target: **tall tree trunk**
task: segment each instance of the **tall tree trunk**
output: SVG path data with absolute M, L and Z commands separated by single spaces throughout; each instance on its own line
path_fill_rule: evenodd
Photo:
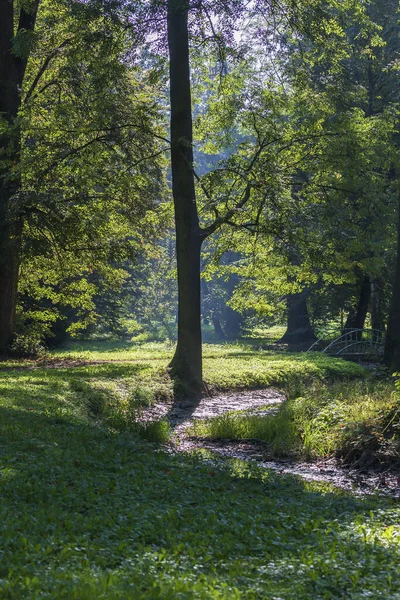
M 0 164 L 0 353 L 6 352 L 15 330 L 15 317 L 22 229 L 22 215 L 14 208 L 15 198 L 21 187 L 20 177 L 17 167 L 12 173 L 9 165 L 18 165 L 20 156 L 20 132 L 16 120 L 20 107 L 20 93 L 27 64 L 28 56 L 16 57 L 12 51 L 14 35 L 14 2 L 10 0 L 0 0 L 0 113 L 5 122 L 5 127 L 0 138 L 1 159 Z M 30 10 L 21 8 L 17 31 L 30 31 L 34 29 L 39 0 L 31 4 Z
M 309 316 L 307 304 L 307 291 L 305 290 L 299 293 L 289 295 L 287 300 L 288 312 L 287 330 L 283 336 L 279 341 L 280 343 L 297 344 L 310 344 L 317 339 L 313 331 Z
M 395 275 L 387 329 L 384 353 L 384 362 L 388 367 L 391 372 L 400 372 L 400 183 L 399 185 L 398 214 L 397 237 L 397 251 Z
M 6 129 L 0 138 L 0 146 L 3 160 L 0 164 L 0 353 L 6 352 L 14 332 L 15 321 L 16 298 L 18 279 L 20 242 L 20 233 L 18 224 L 12 221 L 10 209 L 14 194 L 19 190 L 19 181 L 9 173 L 9 165 L 15 163 L 19 153 L 18 142 L 18 134 L 13 126 L 18 112 L 20 103 L 18 86 L 19 82 L 19 74 L 16 61 L 12 54 L 12 41 L 14 34 L 14 22 L 13 3 L 5 0 L 0 0 L 0 112 L 6 123 Z
M 362 275 L 361 282 L 361 286 L 357 305 L 350 311 L 343 329 L 343 333 L 350 329 L 363 329 L 364 327 L 370 301 L 371 291 L 370 279 L 368 275 Z
M 178 277 L 178 338 L 176 351 L 170 365 L 171 373 L 181 386 L 183 393 L 198 392 L 203 388 L 202 371 L 202 352 L 200 290 L 200 261 L 201 237 L 196 203 L 193 167 L 191 94 L 189 56 L 188 25 L 188 16 L 189 4 L 188 0 L 168 0 L 168 41 L 170 60 L 171 143 L 172 190 L 173 194 L 175 214 Z
M 9 203 L 12 198 L 11 194 L 4 193 L 4 186 L 0 186 L 0 354 L 6 354 L 9 350 L 11 341 L 15 331 L 15 322 L 19 267 L 19 260 L 21 244 L 21 226 L 22 224 L 20 220 L 15 223 L 10 223 L 8 213 Z

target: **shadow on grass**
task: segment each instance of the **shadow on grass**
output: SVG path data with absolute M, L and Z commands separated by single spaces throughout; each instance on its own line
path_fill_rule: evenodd
M 137 425 L 136 416 L 143 408 L 149 406 L 157 394 L 168 397 L 169 391 L 168 383 L 162 377 L 162 373 L 157 373 L 146 364 L 134 365 L 107 365 L 109 364 L 68 369 L 39 369 L 27 372 L 19 370 L 0 373 L 0 401 L 3 407 L 18 408 L 33 414 L 52 414 L 54 418 L 67 415 L 77 421 L 103 420 L 109 426 L 118 430 L 134 429 Z
M 281 477 L 236 461 L 226 463 L 223 470 L 201 458 L 169 455 L 126 435 L 110 435 L 98 427 L 73 423 L 67 419 L 0 409 L 1 509 L 2 557 L 0 571 L 0 593 L 2 598 L 128 598 L 261 598 L 276 595 L 282 598 L 358 598 L 362 589 L 371 597 L 392 597 L 398 591 L 399 547 L 391 544 L 387 532 L 398 510 L 372 499 L 359 499 L 289 477 Z M 373 533 L 380 517 L 383 533 L 381 538 Z

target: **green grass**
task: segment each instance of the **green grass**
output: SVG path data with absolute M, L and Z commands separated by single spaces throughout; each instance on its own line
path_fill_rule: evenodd
M 137 423 L 137 418 L 145 407 L 149 406 L 157 399 L 170 398 L 172 391 L 172 383 L 165 374 L 159 373 L 156 382 L 153 378 L 153 371 L 145 364 L 123 365 L 113 364 L 92 365 L 70 368 L 47 368 L 12 370 L 0 370 L 0 405 L 3 409 L 17 408 L 32 414 L 53 415 L 53 418 L 63 418 L 67 415 L 78 422 L 99 423 L 113 431 L 133 431 L 146 438 L 151 437 L 156 441 L 164 441 L 168 440 L 166 423 L 148 426 Z
M 296 455 L 307 458 L 326 456 L 334 454 L 341 457 L 350 463 L 358 460 L 366 451 L 382 462 L 400 460 L 400 403 L 399 394 L 394 392 L 394 385 L 393 381 L 368 378 L 363 380 L 327 381 L 316 380 L 309 385 L 305 385 L 283 403 L 276 413 L 266 416 L 239 414 L 227 414 L 207 422 L 197 421 L 191 430 L 194 435 L 216 439 L 242 439 L 257 438 L 266 442 L 273 455 Z
M 203 344 L 204 378 L 210 386 L 220 390 L 252 388 L 274 386 L 289 389 L 311 380 L 337 377 L 361 377 L 365 371 L 356 364 L 316 353 L 288 353 L 258 350 L 253 348 L 251 343 L 241 342 L 242 343 Z M 65 358 L 89 361 L 110 361 L 115 362 L 128 361 L 144 365 L 153 379 L 155 386 L 160 373 L 164 373 L 173 354 L 174 347 L 168 344 L 155 342 L 138 345 L 126 342 L 102 342 L 74 342 L 65 350 L 52 353 L 52 357 L 61 359 Z
M 316 353 L 279 353 L 271 351 L 262 351 L 252 350 L 241 347 L 224 349 L 220 354 L 216 348 L 213 353 L 206 350 L 204 360 L 204 375 L 207 382 L 218 389 L 243 389 L 275 386 L 288 391 L 293 391 L 305 383 L 327 378 L 344 377 L 362 377 L 365 372 L 359 365 Z
M 254 328 L 250 330 L 243 336 L 246 341 L 257 344 L 269 344 L 277 342 L 284 334 L 286 330 L 286 326 L 282 325 L 274 325 L 276 326 L 268 327 Z
M 0 598 L 16 600 L 59 599 L 74 600 L 206 599 L 319 598 L 400 598 L 399 505 L 374 498 L 360 499 L 320 484 L 310 484 L 292 477 L 282 477 L 239 461 L 211 462 L 209 456 L 173 456 L 140 439 L 135 431 L 119 431 L 102 420 L 102 400 L 93 395 L 98 388 L 102 394 L 122 379 L 127 390 L 133 390 L 128 381 L 146 380 L 145 369 L 139 365 L 101 365 L 68 369 L 0 371 L 0 478 L 1 508 L 0 531 Z M 139 403 L 148 401 L 141 394 Z
M 143 437 L 157 441 L 166 441 L 170 431 L 166 422 L 144 425 L 136 423 L 142 409 L 158 401 L 171 400 L 173 396 L 173 385 L 167 373 L 167 367 L 174 349 L 166 343 L 133 344 L 125 342 L 97 341 L 72 343 L 69 348 L 51 353 L 48 358 L 52 367 L 33 368 L 38 365 L 33 361 L 11 361 L 1 364 L 4 369 L 21 368 L 22 372 L 18 376 L 18 385 L 30 391 L 37 403 L 29 409 L 35 412 L 45 400 L 47 410 L 53 408 L 62 416 L 67 412 L 78 411 L 78 416 L 101 421 L 107 427 L 117 431 L 137 431 Z M 322 381 L 339 377 L 358 378 L 364 375 L 364 370 L 357 365 L 317 353 L 281 353 L 254 349 L 250 344 L 209 344 L 204 346 L 204 378 L 213 391 L 223 390 L 258 388 L 274 386 L 293 396 L 303 390 L 305 385 L 310 386 Z M 294 430 L 286 413 L 282 413 L 272 421 L 252 418 L 242 421 L 228 416 L 203 426 L 202 433 L 214 437 L 256 437 L 271 440 L 274 451 L 283 452 L 292 442 Z M 71 366 L 71 361 L 75 361 L 75 366 Z

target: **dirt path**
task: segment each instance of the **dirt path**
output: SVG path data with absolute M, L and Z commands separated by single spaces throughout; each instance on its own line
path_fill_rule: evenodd
M 400 498 L 400 477 L 396 474 L 343 468 L 335 458 L 310 462 L 298 461 L 291 459 L 274 459 L 268 451 L 268 445 L 257 440 L 212 440 L 188 436 L 187 429 L 194 421 L 200 419 L 212 419 L 232 410 L 244 410 L 251 414 L 265 415 L 276 411 L 285 398 L 280 392 L 271 389 L 231 392 L 209 397 L 204 397 L 195 405 L 190 403 L 173 405 L 159 405 L 153 407 L 142 415 L 143 421 L 168 418 L 173 430 L 173 434 L 170 449 L 175 452 L 191 452 L 201 449 L 207 449 L 223 457 L 234 458 L 255 462 L 260 466 L 282 474 L 294 475 L 310 481 L 326 482 L 357 495 L 376 494 L 384 495 L 394 498 Z
M 186 438 L 186 429 L 196 420 L 203 420 L 215 418 L 230 411 L 247 411 L 253 414 L 267 414 L 274 410 L 276 410 L 285 398 L 282 394 L 272 389 L 255 390 L 236 392 L 229 392 L 215 396 L 207 396 L 202 398 L 197 405 L 193 407 L 190 403 L 182 405 L 173 406 L 168 417 L 174 433 L 174 437 L 175 443 L 181 438 Z

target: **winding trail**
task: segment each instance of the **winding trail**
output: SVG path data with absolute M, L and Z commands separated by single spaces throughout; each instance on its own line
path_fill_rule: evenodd
M 283 475 L 293 475 L 309 481 L 326 482 L 356 495 L 377 494 L 393 498 L 400 498 L 400 477 L 395 473 L 353 469 L 342 467 L 335 457 L 307 462 L 294 459 L 275 459 L 268 450 L 268 445 L 259 440 L 212 440 L 188 435 L 187 430 L 194 421 L 215 418 L 230 411 L 246 411 L 246 414 L 267 415 L 276 411 L 285 398 L 283 394 L 273 389 L 265 389 L 223 393 L 219 395 L 202 397 L 196 404 L 188 403 L 156 405 L 142 415 L 142 421 L 168 418 L 173 432 L 169 449 L 174 452 L 192 452 L 203 449 L 209 450 L 222 457 L 238 459 L 255 462 L 260 466 Z
M 231 411 L 246 411 L 246 414 L 267 415 L 278 410 L 285 397 L 281 392 L 273 389 L 261 389 L 230 392 L 209 396 L 204 396 L 196 402 L 179 403 L 167 402 L 157 403 L 143 410 L 137 417 L 137 421 L 145 423 L 167 418 L 173 431 L 172 439 L 168 447 L 171 452 L 192 452 L 203 449 L 209 450 L 222 457 L 253 461 L 263 468 L 270 469 L 282 475 L 294 475 L 306 480 L 328 483 L 357 495 L 377 494 L 400 500 L 400 475 L 396 472 L 344 468 L 335 457 L 305 462 L 294 458 L 286 459 L 278 459 L 272 456 L 268 448 L 268 444 L 259 440 L 214 440 L 190 436 L 187 431 L 191 424 L 196 420 L 212 419 Z M 29 370 L 44 368 L 68 368 L 95 365 L 142 362 L 141 359 L 95 360 L 57 358 L 51 360 L 47 359 L 43 361 L 32 361 L 22 365 L 0 365 L 0 371 Z

